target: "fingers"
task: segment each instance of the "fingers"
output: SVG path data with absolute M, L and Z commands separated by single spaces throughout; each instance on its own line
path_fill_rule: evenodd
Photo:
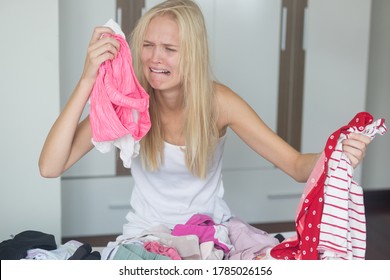
M 100 65 L 107 60 L 111 60 L 115 58 L 118 52 L 120 47 L 120 43 L 114 38 L 110 36 L 103 36 L 106 34 L 114 34 L 113 30 L 108 27 L 96 27 L 93 33 L 87 50 L 87 54 L 83 73 L 83 77 L 93 80 L 96 78 L 97 72 Z
M 365 156 L 366 152 L 367 145 L 371 142 L 370 138 L 364 135 L 351 133 L 347 139 L 343 141 L 343 150 L 344 152 L 350 160 L 353 167 L 356 168 L 361 162 Z
M 88 49 L 88 54 L 91 60 L 102 56 L 100 60 L 98 60 L 98 64 L 102 63 L 102 59 L 104 61 L 108 59 L 113 59 L 118 51 L 120 47 L 119 42 L 113 38 L 109 36 L 103 36 L 106 34 L 114 34 L 114 32 L 111 28 L 102 26 L 104 27 L 96 27 L 94 30 Z
M 111 37 L 106 36 L 101 38 L 97 41 L 89 46 L 88 49 L 88 56 L 90 60 L 99 65 L 106 60 L 115 58 L 116 55 L 120 47 L 120 46 L 119 42 L 115 39 Z
M 90 41 L 90 45 L 95 43 L 96 42 L 101 38 L 103 34 L 114 34 L 114 32 L 111 28 L 103 26 L 98 26 L 100 27 L 95 27 L 95 28 Z
M 362 152 L 362 151 L 345 145 L 343 149 L 345 154 L 351 162 L 351 165 L 355 168 L 356 168 L 364 157 L 364 152 Z

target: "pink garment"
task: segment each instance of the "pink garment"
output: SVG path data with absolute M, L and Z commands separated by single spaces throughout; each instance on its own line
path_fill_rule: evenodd
M 156 241 L 149 241 L 144 243 L 144 247 L 147 251 L 161 255 L 166 256 L 173 260 L 180 260 L 182 259 L 176 249 L 171 247 L 165 246 L 161 244 Z
M 107 34 L 104 36 L 113 36 L 121 45 L 116 57 L 112 60 L 108 60 L 101 64 L 95 83 L 90 96 L 90 119 L 92 134 L 92 141 L 101 152 L 106 152 L 110 150 L 101 143 L 108 143 L 116 146 L 124 152 L 122 160 L 126 163 L 127 158 L 138 150 L 133 148 L 134 144 L 147 134 L 151 126 L 149 111 L 149 96 L 139 83 L 135 75 L 132 65 L 132 61 L 130 49 L 124 37 L 116 34 L 114 35 Z M 119 140 L 130 135 L 134 141 L 130 141 L 126 138 L 124 142 Z M 125 145 L 133 145 L 131 148 Z
M 271 256 L 276 259 L 299 259 L 314 260 L 320 258 L 318 247 L 320 236 L 321 221 L 324 209 L 324 199 L 325 187 L 328 183 L 328 173 L 332 171 L 328 167 L 331 158 L 336 149 L 339 138 L 343 134 L 347 135 L 352 132 L 362 133 L 367 134 L 372 127 L 368 125 L 373 123 L 373 118 L 368 112 L 360 112 L 348 124 L 335 132 L 328 138 L 324 151 L 313 170 L 305 187 L 304 192 L 297 209 L 296 222 L 296 231 L 297 235 L 284 241 L 271 249 Z M 374 123 L 382 128 L 378 130 L 383 135 L 386 131 L 383 118 Z
M 228 222 L 226 226 L 227 226 L 230 240 L 235 250 L 231 250 L 226 259 L 233 260 L 254 260 L 260 258 L 265 258 L 267 250 L 272 248 L 277 245 L 279 241 L 264 231 L 256 228 L 236 217 L 232 217 Z
M 171 234 L 175 236 L 194 235 L 198 236 L 200 244 L 209 241 L 213 241 L 215 248 L 220 249 L 227 253 L 232 249 L 228 235 L 228 231 L 226 226 L 222 225 L 216 225 L 210 216 L 202 214 L 195 214 L 184 224 L 179 224 L 174 227 Z

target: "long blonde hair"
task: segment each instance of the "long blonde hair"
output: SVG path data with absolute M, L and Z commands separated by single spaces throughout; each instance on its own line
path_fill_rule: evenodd
M 157 16 L 170 15 L 178 24 L 180 35 L 180 59 L 179 66 L 184 94 L 184 123 L 185 147 L 184 151 L 186 165 L 192 174 L 202 178 L 206 178 L 208 168 L 213 155 L 219 135 L 216 118 L 215 105 L 215 95 L 209 60 L 208 40 L 203 15 L 200 9 L 193 0 L 168 0 L 151 9 L 140 19 L 131 36 L 131 47 L 133 55 L 134 70 L 141 84 L 150 95 L 150 114 L 152 125 L 151 130 L 141 141 L 141 155 L 144 166 L 155 172 L 163 162 L 164 152 L 162 124 L 160 120 L 154 91 L 147 81 L 142 69 L 140 57 L 146 31 L 151 20 Z

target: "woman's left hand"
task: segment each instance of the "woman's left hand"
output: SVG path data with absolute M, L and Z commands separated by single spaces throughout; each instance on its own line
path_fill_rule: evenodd
M 352 165 L 354 169 L 355 168 L 360 164 L 365 156 L 366 152 L 367 145 L 371 142 L 371 139 L 367 136 L 361 134 L 351 133 L 350 132 L 348 139 L 344 140 L 343 143 L 343 150 L 344 152 L 350 160 Z

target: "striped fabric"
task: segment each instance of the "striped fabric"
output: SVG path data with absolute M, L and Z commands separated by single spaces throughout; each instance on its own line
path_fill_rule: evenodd
M 340 135 L 336 148 L 329 159 L 327 176 L 324 186 L 324 203 L 320 229 L 319 243 L 317 248 L 321 259 L 364 259 L 366 247 L 366 226 L 363 190 L 353 179 L 353 168 L 349 160 L 342 150 L 342 143 L 348 136 L 350 132 L 360 133 L 369 136 L 372 140 L 377 133 L 384 134 L 386 131 L 383 120 L 380 120 L 368 125 L 361 131 L 356 127 L 349 128 L 347 132 Z
M 369 136 L 372 140 L 377 133 L 383 135 L 387 130 L 383 118 L 373 122 L 373 117 L 368 112 L 359 112 L 346 126 L 342 127 L 329 136 L 323 152 L 310 175 L 297 208 L 296 219 L 296 235 L 285 240 L 273 248 L 270 253 L 274 259 L 296 259 L 303 260 L 326 259 L 364 259 L 366 246 L 365 217 L 362 188 L 353 181 L 353 169 L 349 160 L 342 151 L 342 141 L 346 139 L 350 133 L 359 133 Z

